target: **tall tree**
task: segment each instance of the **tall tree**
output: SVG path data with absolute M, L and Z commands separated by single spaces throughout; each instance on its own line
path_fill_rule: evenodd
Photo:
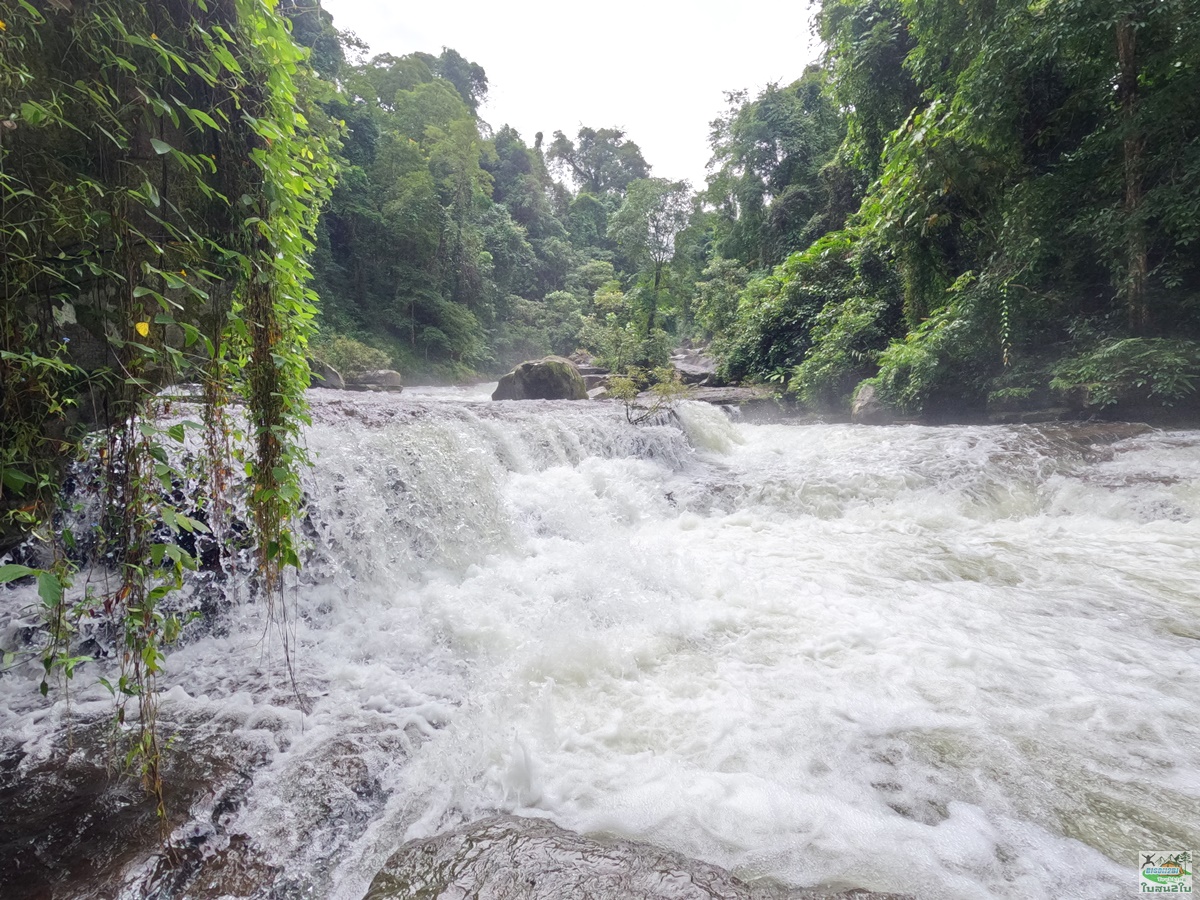
M 594 129 L 582 126 L 577 133 L 577 142 L 572 141 L 560 131 L 555 132 L 553 141 L 547 151 L 547 158 L 556 164 L 571 177 L 581 192 L 599 196 L 611 193 L 622 194 L 632 182 L 649 177 L 650 169 L 637 144 L 626 139 L 624 131 L 616 128 Z
M 718 243 L 718 252 L 757 268 L 775 264 L 788 253 L 803 248 L 831 226 L 817 215 L 828 202 L 820 174 L 845 136 L 844 119 L 828 97 L 826 70 L 810 65 L 802 78 L 784 88 L 771 84 L 752 101 L 744 92 L 728 95 L 729 111 L 712 123 L 710 140 L 713 155 L 706 198 L 718 211 L 724 224 Z
M 636 180 L 630 184 L 623 203 L 609 223 L 609 232 L 632 266 L 646 281 L 646 301 L 644 305 L 647 331 L 654 331 L 660 305 L 666 267 L 674 255 L 676 236 L 687 226 L 692 207 L 692 191 L 686 182 L 674 182 L 660 178 Z

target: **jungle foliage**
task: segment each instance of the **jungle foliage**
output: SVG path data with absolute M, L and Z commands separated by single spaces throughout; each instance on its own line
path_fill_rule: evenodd
M 260 589 L 276 605 L 282 569 L 299 561 L 289 528 L 300 503 L 299 473 L 308 371 L 304 353 L 315 315 L 307 267 L 319 205 L 333 183 L 329 147 L 337 136 L 310 103 L 312 75 L 279 10 L 264 0 L 170 0 L 149 4 L 119 0 L 42 4 L 16 0 L 0 23 L 0 534 L 5 552 L 32 533 L 22 561 L 0 565 L 0 582 L 36 578 L 46 639 L 37 651 L 44 669 L 42 692 L 67 681 L 86 658 L 72 655 L 75 623 L 101 612 L 119 625 L 120 678 L 111 684 L 120 724 L 133 708 L 128 758 L 162 804 L 156 682 L 167 648 L 185 624 L 166 603 L 187 570 L 197 568 L 200 536 L 212 534 L 219 556 L 236 481 L 247 497 Z M 100 476 L 82 487 L 96 511 L 86 533 L 75 533 L 58 514 L 67 464 L 89 457 Z M 182 381 L 198 384 L 200 421 L 163 419 L 162 385 Z M 75 582 L 78 563 L 103 557 L 114 564 L 109 578 Z M 245 418 L 230 415 L 233 402 L 244 403 Z
M 539 133 L 532 148 L 508 125 L 494 132 L 478 115 L 487 90 L 486 72 L 448 48 L 436 57 L 423 53 L 348 61 L 345 51 L 356 49 L 350 40 L 330 62 L 330 94 L 323 104 L 329 115 L 345 123 L 340 179 L 318 228 L 314 265 L 323 329 L 379 349 L 402 372 L 447 379 L 505 370 L 524 358 L 575 351 L 597 287 L 617 276 L 612 264 L 624 260 L 608 222 L 620 210 L 627 187 L 650 172 L 638 148 L 615 129 L 580 129 L 578 146 L 559 132 L 546 153 Z M 579 180 L 577 193 L 553 179 L 552 166 Z
M 1087 408 L 1171 404 L 1195 395 L 1197 339 L 1200 335 L 1200 259 L 1195 250 L 1200 217 L 1200 14 L 1184 0 L 1068 0 L 974 4 L 903 0 L 823 0 L 818 23 L 826 48 L 824 94 L 841 114 L 845 137 L 804 184 L 826 186 L 822 221 L 795 239 L 810 244 L 752 280 L 739 296 L 736 314 L 720 312 L 716 334 L 730 375 L 784 381 L 807 403 L 843 409 L 853 384 L 868 377 L 892 406 L 910 412 L 970 414 L 1025 398 L 1045 405 L 1066 400 Z M 766 212 L 743 200 L 731 214 L 721 254 L 751 268 L 773 261 L 764 247 L 741 236 L 760 235 L 787 193 L 774 189 Z M 736 123 L 750 117 L 750 102 L 722 121 L 713 147 L 723 159 Z M 724 168 L 709 186 L 732 198 Z M 773 108 L 769 91 L 755 102 Z

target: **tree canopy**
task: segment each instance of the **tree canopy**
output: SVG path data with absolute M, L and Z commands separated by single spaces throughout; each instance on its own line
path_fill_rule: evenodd
M 732 371 L 764 377 L 791 372 L 798 394 L 846 399 L 845 385 L 869 376 L 893 404 L 911 410 L 982 410 L 1022 400 L 1046 403 L 1054 390 L 1115 398 L 1121 393 L 1103 389 L 1104 365 L 1087 365 L 1088 359 L 1110 359 L 1114 345 L 1137 354 L 1146 373 L 1141 386 L 1128 384 L 1127 400 L 1169 404 L 1194 393 L 1196 372 L 1173 380 L 1180 345 L 1200 337 L 1200 276 L 1196 254 L 1200 66 L 1197 61 L 1200 16 L 1185 2 L 956 3 L 895 0 L 824 0 L 818 21 L 826 44 L 827 96 L 845 113 L 842 145 L 806 184 L 828 186 L 817 228 L 801 236 L 801 258 L 810 259 L 816 250 L 842 258 L 855 277 L 786 266 L 748 287 L 735 323 L 719 336 L 729 348 L 766 345 L 798 328 L 808 336 L 766 363 L 730 363 Z M 765 220 L 750 162 L 734 164 L 752 107 L 748 103 L 717 123 L 713 137 L 720 168 L 709 189 L 730 222 L 720 252 L 752 265 L 771 261 L 754 242 Z M 859 348 L 836 365 L 813 358 L 835 344 Z M 798 277 L 808 302 L 782 300 Z M 876 258 L 899 279 L 871 277 Z M 821 238 L 845 217 L 844 240 Z M 781 289 L 775 313 L 763 317 L 763 296 L 774 298 Z M 789 129 L 765 123 L 765 131 L 783 140 Z M 844 386 L 823 392 L 822 376 Z M 1095 377 L 1072 380 L 1085 369 Z

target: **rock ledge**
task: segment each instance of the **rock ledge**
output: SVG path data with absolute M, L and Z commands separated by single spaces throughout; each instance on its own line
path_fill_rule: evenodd
M 503 816 L 482 820 L 432 838 L 412 841 L 402 846 L 375 877 L 364 900 L 463 900 L 729 900 L 914 900 L 906 896 L 854 890 L 844 891 L 795 890 L 776 885 L 749 885 L 723 869 L 648 844 L 617 838 L 589 838 L 563 829 L 546 820 Z

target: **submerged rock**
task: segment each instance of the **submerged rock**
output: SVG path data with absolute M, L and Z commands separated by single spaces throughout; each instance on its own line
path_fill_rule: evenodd
M 574 363 L 562 357 L 549 356 L 539 360 L 523 362 L 501 378 L 495 391 L 492 395 L 492 400 L 562 399 L 571 400 L 588 400 L 587 388 Z
M 907 900 L 903 896 L 854 890 L 834 893 L 789 889 L 776 885 L 749 885 L 723 869 L 648 844 L 617 838 L 591 839 L 563 829 L 546 820 L 505 816 L 486 819 L 430 839 L 411 841 L 400 848 L 375 877 L 364 900 L 556 900 L 852 900 Z

